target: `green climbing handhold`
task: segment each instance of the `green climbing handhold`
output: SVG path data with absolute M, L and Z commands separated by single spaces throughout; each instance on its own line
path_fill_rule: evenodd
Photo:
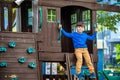
M 32 68 L 32 69 L 36 68 L 36 63 L 34 62 L 30 62 L 28 65 L 28 67 Z
M 11 48 L 17 47 L 16 46 L 16 42 L 8 42 L 8 46 Z
M 17 77 L 15 78 L 10 79 L 12 80 L 19 80 Z
M 59 19 L 57 23 L 60 24 L 61 24 L 61 21 Z
M 26 62 L 26 58 L 22 57 L 20 58 L 18 58 L 18 62 L 21 63 L 25 63 Z
M 0 52 L 6 52 L 8 50 L 4 47 L 0 47 Z
M 7 67 L 8 63 L 4 61 L 3 60 L 0 64 L 0 67 Z
M 35 52 L 34 48 L 29 47 L 28 49 L 27 47 L 27 51 L 29 54 L 33 54 L 31 53 Z
M 97 28 L 97 24 L 92 25 L 95 27 L 93 28 Z

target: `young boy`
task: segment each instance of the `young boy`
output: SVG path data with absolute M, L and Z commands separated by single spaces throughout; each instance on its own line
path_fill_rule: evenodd
M 72 38 L 73 43 L 75 51 L 75 55 L 77 59 L 76 65 L 76 69 L 77 77 L 79 78 L 83 76 L 81 72 L 82 60 L 82 56 L 83 56 L 89 69 L 90 73 L 90 78 L 96 78 L 94 68 L 90 58 L 89 53 L 87 47 L 86 41 L 89 40 L 94 40 L 96 36 L 97 28 L 95 31 L 93 35 L 91 36 L 90 36 L 83 32 L 85 27 L 86 26 L 82 23 L 84 22 L 78 22 L 76 27 L 77 31 L 78 32 L 67 33 L 69 32 L 67 32 L 63 29 L 61 24 L 59 24 L 59 29 L 62 31 L 63 35 L 69 38 Z

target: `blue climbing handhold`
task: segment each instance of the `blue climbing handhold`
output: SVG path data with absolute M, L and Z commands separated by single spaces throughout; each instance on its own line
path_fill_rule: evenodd
M 0 67 L 7 67 L 8 63 L 4 61 L 3 60 L 0 64 Z
M 32 68 L 32 69 L 36 68 L 36 63 L 34 62 L 30 62 L 28 65 L 28 67 Z
M 4 47 L 0 47 L 0 52 L 6 52 L 8 50 Z
M 34 52 L 35 52 L 34 48 L 30 48 L 32 47 L 28 48 L 27 47 L 27 52 L 30 54 Z
M 18 62 L 21 63 L 22 63 L 26 62 L 26 58 L 22 57 L 20 58 L 18 58 Z
M 10 79 L 12 80 L 20 80 L 16 77 L 14 78 Z
M 93 28 L 97 28 L 97 24 L 92 25 L 95 27 Z
M 61 24 L 61 21 L 59 19 L 57 23 L 60 24 Z
M 16 42 L 8 42 L 8 46 L 11 48 L 17 47 L 16 46 Z

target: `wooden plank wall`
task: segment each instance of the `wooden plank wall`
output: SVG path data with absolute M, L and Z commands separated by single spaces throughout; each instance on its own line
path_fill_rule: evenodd
M 42 14 L 43 18 L 43 24 L 41 29 L 42 29 L 38 34 L 37 41 L 38 39 L 38 49 L 39 51 L 50 52 L 61 52 L 61 43 L 58 42 L 59 32 L 57 21 L 61 19 L 59 19 L 60 15 L 60 8 L 50 7 L 42 6 L 42 10 L 43 14 L 42 12 L 43 16 Z M 46 19 L 46 15 L 49 15 L 47 13 L 48 9 L 55 9 L 56 11 L 56 21 L 54 22 L 48 22 L 47 17 Z
M 7 48 L 7 52 L 3 53 L 0 53 L 0 62 L 4 61 L 8 63 L 8 66 L 3 68 L 1 66 L 0 69 L 0 80 L 11 80 L 10 76 L 15 74 L 18 78 L 20 80 L 38 80 L 37 75 L 37 67 L 34 69 L 28 67 L 28 64 L 31 62 L 36 62 L 37 64 L 37 54 L 36 52 L 38 51 L 33 52 L 35 53 L 29 54 L 28 54 L 26 50 L 29 46 L 30 47 L 36 48 L 35 41 L 35 34 L 31 33 L 18 33 L 2 32 L 4 33 L 0 32 L 0 47 L 4 46 L 5 47 Z M 9 42 L 12 41 L 16 42 L 16 44 L 17 44 L 15 48 L 12 48 L 8 47 L 8 42 Z M 22 64 L 17 61 L 19 57 L 24 57 L 28 60 L 26 62 Z

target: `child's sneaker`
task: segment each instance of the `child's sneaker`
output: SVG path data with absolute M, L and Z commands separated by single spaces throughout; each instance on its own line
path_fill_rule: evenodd
M 91 73 L 90 76 L 90 78 L 96 78 L 95 73 Z
M 77 74 L 76 73 L 77 78 L 84 78 L 84 75 L 81 73 Z

